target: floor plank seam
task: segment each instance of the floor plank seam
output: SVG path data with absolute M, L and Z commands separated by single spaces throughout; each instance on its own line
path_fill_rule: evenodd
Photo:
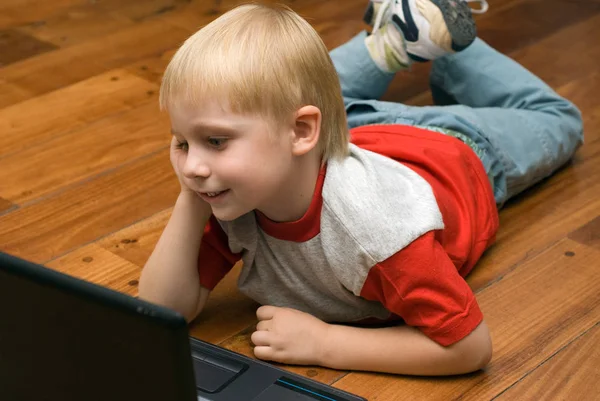
M 21 207 L 18 205 L 14 205 L 14 204 L 6 210 L 0 211 L 0 217 L 1 217 L 10 213 L 10 212 L 14 212 L 14 211 L 19 209 Z
M 354 372 L 352 371 L 342 371 L 343 373 L 340 377 L 336 379 L 329 383 L 328 384 L 333 386 L 333 385 L 349 375 L 350 374 Z
M 132 107 L 130 104 L 125 103 L 129 108 L 110 114 L 103 116 L 96 120 L 85 122 L 80 126 L 71 129 L 67 128 L 66 130 L 44 140 L 34 143 L 37 145 L 42 145 L 50 143 L 60 137 L 82 130 L 91 125 L 100 123 L 109 118 L 117 118 L 123 114 L 137 109 L 150 103 L 151 99 L 147 99 Z M 21 149 L 8 153 L 0 154 L 0 161 L 5 158 L 13 156 L 21 152 L 23 150 Z M 7 108 L 27 101 L 32 99 L 27 99 L 5 108 Z M 64 89 L 67 87 L 57 88 L 56 91 Z M 82 80 L 72 84 L 77 84 L 86 80 Z M 0 112 L 5 109 L 0 108 Z M 139 77 L 136 75 L 137 78 L 144 79 Z M 154 84 L 147 80 L 145 81 Z
M 117 230 L 98 237 L 94 239 L 87 242 L 81 244 L 76 247 L 68 249 L 68 250 L 45 261 L 41 262 L 42 265 L 45 265 L 55 261 L 67 255 L 72 252 L 89 245 L 94 244 L 120 231 L 122 231 L 139 223 L 147 219 L 149 219 L 171 208 L 172 207 L 168 207 L 150 215 L 137 220 L 128 225 L 122 227 Z M 121 258 L 123 257 L 105 248 L 104 249 Z M 144 266 L 137 266 L 141 268 Z
M 551 248 L 564 239 L 566 239 L 570 233 L 565 234 L 565 235 L 545 244 L 546 246 L 541 248 L 537 251 L 530 252 L 526 252 L 523 258 L 522 258 L 513 264 L 506 270 L 503 273 L 487 283 L 483 286 L 475 290 L 474 289 L 474 294 L 478 294 L 482 292 L 489 287 L 501 281 L 508 275 L 517 270 L 520 266 L 525 264 L 536 258 L 547 250 Z M 477 269 L 477 266 L 474 268 Z
M 595 328 L 600 325 L 600 321 L 597 321 L 596 323 L 573 338 L 568 342 L 545 359 L 536 366 L 531 369 L 513 383 L 508 386 L 490 400 L 491 401 L 495 400 L 503 394 L 521 382 L 525 379 L 531 374 L 544 365 L 580 338 L 582 337 Z
M 164 146 L 150 153 L 147 153 L 140 157 L 134 159 L 130 159 L 127 161 L 116 166 L 109 168 L 89 177 L 87 177 L 62 187 L 54 192 L 50 192 L 39 197 L 26 202 L 20 205 L 22 209 L 56 197 L 76 187 L 111 174 L 134 163 L 150 158 L 163 151 L 169 148 L 169 146 Z

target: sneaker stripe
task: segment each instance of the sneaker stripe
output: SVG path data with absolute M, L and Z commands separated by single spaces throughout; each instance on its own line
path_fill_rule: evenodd
M 406 30 L 402 29 L 405 35 L 405 39 L 408 41 L 414 42 L 418 41 L 419 35 L 419 30 L 413 18 L 412 14 L 410 10 L 409 0 L 402 0 L 402 8 L 405 20 L 406 20 Z M 394 22 L 398 21 L 402 22 L 398 16 L 394 14 L 395 19 Z

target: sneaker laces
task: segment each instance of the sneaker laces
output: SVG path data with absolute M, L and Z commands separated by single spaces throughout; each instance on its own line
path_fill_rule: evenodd
M 389 14 L 391 3 L 396 0 L 382 0 L 373 27 L 373 32 L 377 31 L 380 27 L 383 21 L 385 16 Z M 487 0 L 461 0 L 467 3 L 479 3 L 480 7 L 479 9 L 475 9 L 471 8 L 471 12 L 474 14 L 483 14 L 488 11 L 489 7 Z

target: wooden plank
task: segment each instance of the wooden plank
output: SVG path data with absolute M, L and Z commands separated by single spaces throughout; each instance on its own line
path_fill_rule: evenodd
M 480 293 L 477 298 L 491 331 L 494 348 L 494 357 L 489 367 L 482 373 L 442 379 L 430 378 L 416 378 L 366 373 L 351 373 L 337 382 L 335 386 L 361 395 L 369 399 L 394 400 L 409 400 L 418 399 L 425 393 L 430 400 L 462 399 L 467 400 L 491 399 L 522 378 L 582 333 L 597 324 L 600 311 L 600 287 L 597 277 L 597 262 L 600 257 L 600 251 L 566 239 L 556 244 L 541 255 L 523 265 Z
M 3 0 L 0 4 L 0 28 L 5 28 L 17 26 L 36 21 L 43 24 L 43 20 L 65 11 L 72 7 L 85 3 L 87 0 L 55 0 L 51 1 L 41 0 Z
M 595 15 L 585 20 L 561 30 L 534 44 L 521 49 L 511 54 L 515 59 L 542 79 L 550 86 L 554 88 L 566 85 L 570 82 L 589 75 L 597 70 L 598 61 L 600 57 L 600 49 L 597 45 L 596 38 L 600 37 L 600 14 Z M 566 50 L 575 57 L 564 57 Z M 596 3 L 596 7 L 600 7 L 600 3 Z M 572 38 L 578 38 L 575 42 Z
M 593 328 L 586 332 L 522 380 L 494 400 L 500 401 L 523 400 L 595 400 L 600 396 L 600 353 L 600 325 L 596 324 Z
M 185 29 L 191 34 L 195 32 L 215 19 L 220 15 L 214 12 L 213 5 L 208 2 L 206 2 L 201 4 L 203 9 L 199 9 L 198 5 L 190 5 L 169 13 L 162 17 L 164 20 L 175 26 Z
M 156 17 L 161 17 L 190 4 L 190 0 L 129 0 L 126 2 L 119 0 L 105 0 L 97 5 L 101 10 L 105 10 L 137 22 L 142 21 Z M 198 3 L 205 3 L 203 0 Z
M 14 205 L 6 199 L 0 198 L 0 214 L 4 214 L 8 211 L 16 207 L 16 205 Z
M 593 97 L 600 87 L 600 74 L 595 67 L 590 65 L 588 69 L 595 72 L 588 74 L 581 74 L 578 78 L 571 81 L 557 90 L 558 94 L 570 100 L 579 108 L 583 115 L 585 143 L 583 149 L 584 153 L 589 145 L 600 137 L 600 107 Z M 600 19 L 597 21 L 600 26 Z
M 125 163 L 168 147 L 170 139 L 170 124 L 166 115 L 159 113 L 157 102 L 151 102 L 129 111 L 106 118 L 80 129 L 73 130 L 41 144 L 30 146 L 21 151 L 0 159 L 0 180 L 2 184 L 1 195 L 15 204 L 22 204 L 34 199 L 38 199 L 109 170 L 116 168 Z M 31 174 L 41 166 L 44 166 L 44 174 Z
M 585 20 L 600 13 L 600 3 L 594 2 L 574 2 L 567 0 L 525 0 L 515 3 L 510 7 L 494 14 L 493 18 L 482 19 L 478 25 L 478 35 L 501 53 L 508 53 L 533 44 L 561 29 Z
M 569 238 L 580 243 L 600 249 L 600 215 L 569 235 Z
M 167 66 L 176 50 L 174 49 L 165 52 L 159 56 L 156 56 L 143 59 L 129 65 L 125 69 L 129 72 L 149 81 L 160 85 L 162 77 Z
M 27 90 L 36 95 L 40 95 L 88 78 L 103 72 L 130 64 L 137 60 L 159 54 L 178 45 L 188 36 L 188 32 L 170 25 L 157 19 L 141 23 L 108 35 L 73 46 L 58 50 L 12 64 L 2 69 L 2 75 L 4 80 Z M 0 103 L 0 108 L 7 105 Z M 52 75 L 52 79 L 46 78 Z
M 108 115 L 130 109 L 143 103 L 156 100 L 156 96 L 148 93 L 158 91 L 157 86 L 123 70 L 113 70 L 63 89 L 41 96 L 26 101 L 0 110 L 0 145 L 0 156 L 26 149 L 56 137 L 70 130 L 74 130 Z
M 40 54 L 54 50 L 58 48 L 50 43 L 37 39 L 31 36 L 16 30 L 0 30 L 0 67 Z
M 99 4 L 96 2 L 91 2 L 78 7 L 74 7 L 63 13 L 54 16 L 45 20 L 44 23 L 35 22 L 19 27 L 18 30 L 28 34 L 46 42 L 52 43 L 63 48 L 84 42 L 101 36 L 110 34 L 120 29 L 133 25 L 133 21 L 127 18 L 117 14 L 99 9 Z
M 98 241 L 97 245 L 138 266 L 143 267 L 148 259 L 171 215 L 172 209 L 172 204 L 170 207 L 132 225 L 124 228 Z
M 14 104 L 27 99 L 31 98 L 34 94 L 30 91 L 23 88 L 15 84 L 6 81 L 0 77 L 0 108 L 4 105 Z M 0 71 L 0 75 L 1 77 L 1 69 Z
M 42 202 L 32 204 L 0 217 L 0 249 L 35 262 L 44 262 L 55 258 L 154 214 L 172 205 L 180 189 L 169 161 L 168 149 L 136 161 L 108 174 L 69 189 Z
M 133 296 L 137 296 L 137 290 L 139 275 L 141 269 L 135 265 L 94 244 L 91 244 L 80 248 L 73 252 L 47 263 L 46 266 L 53 269 L 78 278 Z

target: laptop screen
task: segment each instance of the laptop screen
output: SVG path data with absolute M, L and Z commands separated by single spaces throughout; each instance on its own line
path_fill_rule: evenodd
M 0 400 L 71 400 L 102 401 L 119 399 L 128 400 L 196 400 L 196 394 L 189 345 L 187 327 L 183 318 L 167 310 L 144 302 L 18 259 L 5 254 L 0 255 Z

